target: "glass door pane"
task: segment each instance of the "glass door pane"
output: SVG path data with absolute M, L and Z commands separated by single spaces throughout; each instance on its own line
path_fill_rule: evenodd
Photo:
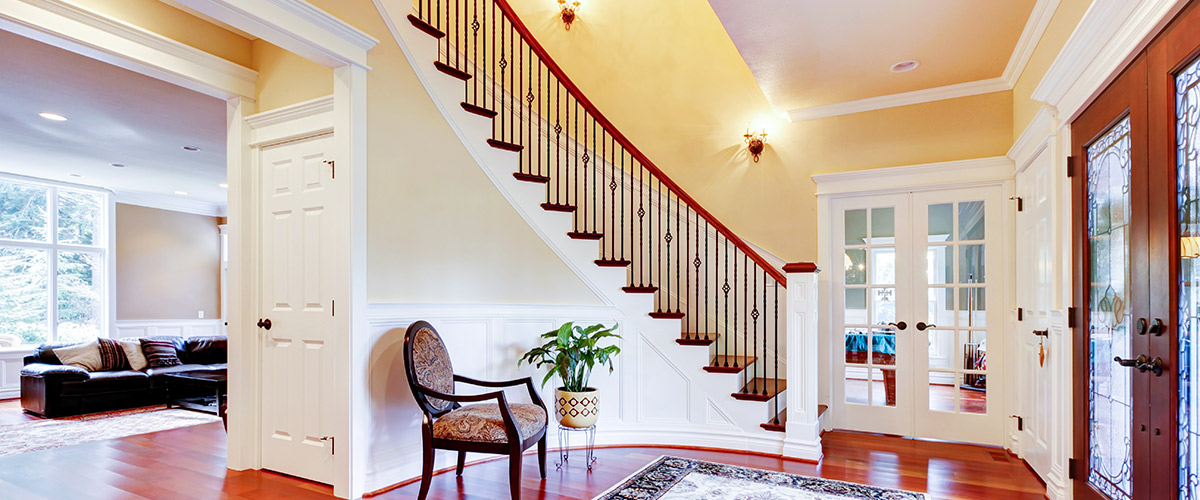
M 1114 357 L 1131 358 L 1131 350 L 1129 305 L 1131 300 L 1130 247 L 1131 197 L 1131 156 L 1130 119 L 1125 117 L 1087 148 L 1087 257 L 1092 276 L 1087 279 L 1088 332 L 1091 355 L 1087 359 L 1088 392 L 1089 484 L 1111 498 L 1132 498 L 1131 428 L 1132 418 L 1131 370 L 1113 363 Z
M 1179 322 L 1178 342 L 1179 390 L 1179 488 L 1181 500 L 1195 500 L 1200 490 L 1200 386 L 1194 382 L 1200 374 L 1200 349 L 1195 345 L 1200 335 L 1200 282 L 1200 59 L 1176 76 L 1177 123 L 1178 215 L 1181 241 L 1180 245 L 1178 314 Z

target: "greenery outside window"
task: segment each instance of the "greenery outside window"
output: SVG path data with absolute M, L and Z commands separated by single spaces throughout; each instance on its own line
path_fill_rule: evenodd
M 108 335 L 109 317 L 109 249 L 111 237 L 111 195 L 104 191 L 0 176 L 0 348 L 54 342 L 82 341 Z

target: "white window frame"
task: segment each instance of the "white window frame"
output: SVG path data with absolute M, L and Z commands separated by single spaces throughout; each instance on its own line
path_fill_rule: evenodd
M 0 173 L 0 182 L 20 184 L 48 188 L 47 201 L 47 242 L 38 242 L 0 239 L 0 247 L 47 250 L 48 285 L 47 336 L 46 343 L 58 342 L 58 302 L 57 298 L 58 276 L 58 251 L 100 253 L 101 270 L 100 277 L 101 300 L 98 338 L 108 338 L 114 330 L 115 314 L 115 198 L 111 191 L 95 187 L 5 173 Z M 58 193 L 60 189 L 95 194 L 101 197 L 101 211 L 94 246 L 58 243 Z M 15 348 L 27 348 L 31 346 L 23 344 Z

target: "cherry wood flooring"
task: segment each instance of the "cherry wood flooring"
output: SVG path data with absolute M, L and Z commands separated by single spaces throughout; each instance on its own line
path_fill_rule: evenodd
M 829 432 L 823 437 L 825 460 L 816 464 L 729 452 L 647 447 L 610 448 L 597 450 L 598 461 L 592 473 L 583 468 L 581 461 L 556 471 L 551 453 L 546 481 L 538 479 L 535 457 L 526 456 L 522 484 L 524 499 L 590 499 L 663 454 L 931 493 L 931 498 L 1044 499 L 1044 486 L 1022 461 L 997 448 L 933 442 L 847 432 Z M 333 499 L 331 487 L 265 471 L 232 472 L 225 468 L 225 434 L 220 424 L 215 423 L 4 457 L 0 457 L 0 497 L 27 500 L 54 500 L 66 498 L 109 499 Z M 508 499 L 506 459 L 470 465 L 461 479 L 450 472 L 434 477 L 430 499 L 482 500 Z M 375 499 L 404 500 L 415 498 L 419 486 L 415 483 L 379 494 Z M 0 401 L 0 423 L 18 419 L 19 405 Z

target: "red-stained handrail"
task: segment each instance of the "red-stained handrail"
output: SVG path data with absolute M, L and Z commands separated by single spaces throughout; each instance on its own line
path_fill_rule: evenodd
M 760 267 L 781 286 L 786 287 L 786 277 L 782 272 L 771 265 L 740 238 L 692 198 L 677 184 L 651 161 L 601 113 L 597 107 L 591 102 L 553 59 L 517 15 L 507 0 L 494 0 L 510 23 L 558 80 L 566 87 L 568 91 L 607 132 L 640 163 L 644 166 L 686 204 L 728 239 Z

